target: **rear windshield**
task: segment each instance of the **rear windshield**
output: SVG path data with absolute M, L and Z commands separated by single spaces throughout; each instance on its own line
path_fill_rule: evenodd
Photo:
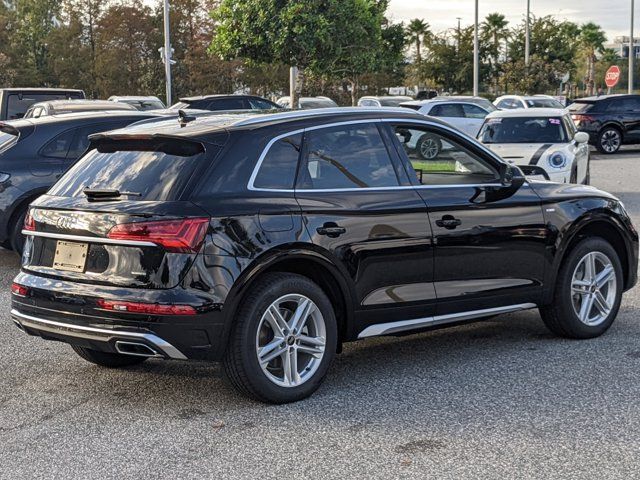
M 26 93 L 22 94 L 14 93 L 8 95 L 7 112 L 7 119 L 15 119 L 22 118 L 30 107 L 35 103 L 51 100 L 80 99 L 85 98 L 81 92 L 62 92 L 60 93 Z
M 400 104 L 399 106 L 401 107 L 410 109 L 415 110 L 421 110 L 419 109 L 423 106 L 420 104 Z
M 538 99 L 527 99 L 526 101 L 527 105 L 531 108 L 557 108 L 562 109 L 565 107 L 561 103 L 554 99 L 536 98 Z
M 579 113 L 585 113 L 592 109 L 594 105 L 593 103 L 577 102 L 575 102 L 570 105 L 569 105 L 568 109 L 570 112 Z
M 497 143 L 564 143 L 568 141 L 567 135 L 560 118 L 536 117 L 514 117 L 512 118 L 493 118 L 486 121 L 481 130 L 479 136 L 482 142 L 486 144 Z
M 318 99 L 305 99 L 300 101 L 301 107 L 306 109 L 323 108 L 337 107 L 337 105 L 334 101 L 330 100 Z
M 409 98 L 404 97 L 406 98 L 379 98 L 379 101 L 382 107 L 383 106 L 395 107 L 397 106 L 401 103 L 406 102 L 412 100 Z
M 199 158 L 203 156 L 202 150 L 186 152 L 182 155 L 160 151 L 122 150 L 111 152 L 94 149 L 78 161 L 49 191 L 49 195 L 65 197 L 82 197 L 84 189 L 101 190 L 118 190 L 126 200 L 153 201 L 163 201 L 176 199 L 182 188 L 193 172 Z

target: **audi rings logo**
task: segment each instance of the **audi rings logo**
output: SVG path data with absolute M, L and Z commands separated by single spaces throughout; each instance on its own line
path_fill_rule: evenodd
M 75 227 L 77 223 L 77 219 L 72 217 L 64 216 L 66 217 L 59 217 L 56 222 L 56 224 L 57 228 L 66 230 L 71 229 Z

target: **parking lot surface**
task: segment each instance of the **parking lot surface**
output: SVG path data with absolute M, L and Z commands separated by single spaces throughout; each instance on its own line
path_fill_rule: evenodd
M 376 338 L 344 346 L 321 389 L 308 400 L 285 406 L 267 406 L 246 400 L 225 384 L 219 365 L 151 360 L 127 370 L 106 370 L 82 361 L 67 345 L 25 336 L 11 323 L 9 285 L 20 264 L 13 252 L 0 252 L 0 478 L 292 478 L 635 478 L 640 470 L 640 288 L 625 294 L 619 317 L 607 334 L 595 340 L 573 341 L 554 338 L 544 327 L 536 310 L 501 316 L 481 323 L 397 338 Z M 640 222 L 640 150 L 626 149 L 614 157 L 594 155 L 591 166 L 592 184 L 620 196 L 638 227 Z

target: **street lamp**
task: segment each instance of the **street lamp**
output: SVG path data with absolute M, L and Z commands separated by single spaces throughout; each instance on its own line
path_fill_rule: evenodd
M 628 93 L 631 94 L 633 93 L 634 78 L 634 62 L 635 58 L 634 33 L 634 0 L 631 0 L 630 25 L 629 50 L 629 56 L 628 61 L 629 65 L 628 82 Z
M 526 16 L 525 31 L 525 65 L 529 67 L 530 55 L 530 0 L 527 0 Z
M 479 83 L 479 54 L 478 31 L 478 0 L 475 0 L 475 11 L 474 34 L 474 49 L 473 56 L 474 54 L 473 73 L 473 95 L 478 97 Z
M 166 104 L 168 108 L 171 104 L 171 65 L 175 62 L 171 59 L 172 55 L 172 49 L 170 45 L 169 4 L 169 0 L 164 0 L 164 46 L 161 52 L 165 69 L 166 93 Z

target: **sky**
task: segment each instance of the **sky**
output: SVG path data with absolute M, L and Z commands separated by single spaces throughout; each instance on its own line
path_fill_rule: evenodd
M 538 16 L 553 15 L 561 19 L 573 21 L 579 24 L 592 21 L 598 24 L 607 32 L 608 40 L 613 42 L 613 36 L 628 35 L 630 27 L 630 10 L 631 0 L 530 0 L 532 15 Z M 395 22 L 406 21 L 415 18 L 421 18 L 427 21 L 435 33 L 457 26 L 457 17 L 461 17 L 461 25 L 471 25 L 474 20 L 474 0 L 390 0 L 389 17 Z M 511 24 L 519 23 L 526 14 L 526 0 L 479 0 L 479 16 L 481 21 L 487 14 L 497 12 L 504 14 Z M 635 16 L 636 20 L 635 37 L 640 36 L 640 1 L 636 1 Z

